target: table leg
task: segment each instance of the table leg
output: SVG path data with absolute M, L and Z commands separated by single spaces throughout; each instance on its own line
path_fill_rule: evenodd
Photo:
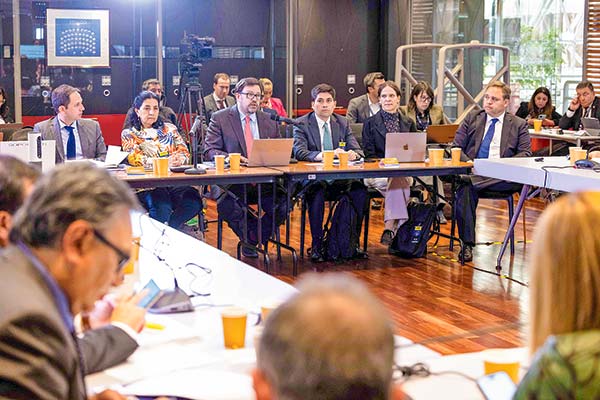
M 499 254 L 497 258 L 497 263 L 496 268 L 499 272 L 501 269 L 501 262 L 511 235 L 514 234 L 514 229 L 518 220 L 521 211 L 530 189 L 530 185 L 524 184 L 520 194 L 519 200 L 508 229 L 505 235 Z

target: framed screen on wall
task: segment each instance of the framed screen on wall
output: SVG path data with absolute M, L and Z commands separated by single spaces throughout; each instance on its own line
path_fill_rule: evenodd
M 98 67 L 110 67 L 109 46 L 109 10 L 104 10 L 47 9 L 47 62 L 49 66 Z

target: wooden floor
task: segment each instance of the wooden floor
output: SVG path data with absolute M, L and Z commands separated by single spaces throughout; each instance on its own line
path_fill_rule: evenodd
M 383 210 L 371 210 L 371 216 L 368 249 L 369 259 L 340 264 L 324 263 L 325 271 L 344 271 L 364 280 L 388 308 L 396 324 L 396 333 L 441 353 L 448 354 L 478 351 L 488 348 L 524 346 L 528 307 L 528 287 L 527 248 L 531 243 L 523 243 L 523 227 L 520 219 L 516 232 L 516 254 L 511 258 L 508 251 L 504 259 L 501 277 L 496 274 L 496 259 L 508 222 L 508 218 L 505 201 L 481 200 L 478 208 L 477 221 L 477 239 L 479 244 L 474 248 L 474 261 L 462 267 L 457 260 L 457 252 L 449 252 L 447 241 L 441 240 L 437 247 L 433 247 L 433 240 L 429 242 L 430 248 L 426 258 L 408 260 L 389 255 L 386 247 L 378 243 L 383 229 Z M 291 255 L 285 251 L 281 262 L 275 261 L 275 251 L 270 249 L 272 262 L 271 273 L 280 279 L 293 284 Z M 526 234 L 529 242 L 536 221 L 544 207 L 544 203 L 537 199 L 526 202 Z M 224 227 L 223 250 L 235 256 L 236 237 L 229 228 Z M 292 246 L 299 249 L 300 215 L 296 208 L 292 214 Z M 300 275 L 313 270 L 315 265 L 306 257 L 299 265 Z M 208 243 L 216 245 L 216 225 L 210 223 L 206 238 Z M 264 270 L 263 260 L 243 259 L 249 264 Z M 211 203 L 208 208 L 208 220 L 216 219 L 215 204 Z M 442 226 L 442 231 L 450 232 L 450 223 Z

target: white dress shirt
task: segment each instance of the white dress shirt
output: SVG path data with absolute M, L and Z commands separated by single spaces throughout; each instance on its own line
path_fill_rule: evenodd
M 78 133 L 78 127 L 77 120 L 70 125 L 74 128 L 74 134 L 76 146 L 76 159 L 83 159 L 83 155 L 82 148 L 80 140 L 80 137 Z M 59 122 L 61 137 L 63 145 L 64 155 L 66 161 L 67 158 L 67 144 L 69 133 L 64 127 L 68 124 L 65 124 L 59 117 Z
M 315 115 L 317 123 L 317 124 L 319 128 L 320 139 L 321 149 L 321 153 L 319 153 L 315 159 L 317 161 L 322 161 L 323 142 L 324 134 L 324 126 L 327 125 L 330 133 L 332 137 L 332 145 L 333 143 L 333 136 L 330 123 L 331 117 L 328 118 L 327 121 L 323 121 L 323 120 L 316 116 Z
M 371 102 L 371 100 L 369 96 L 367 94 L 368 103 L 370 111 L 369 117 L 370 116 L 372 116 L 376 114 L 380 111 L 381 107 L 379 102 L 375 103 Z
M 497 118 L 498 120 L 495 125 L 493 138 L 490 144 L 489 153 L 488 158 L 500 158 L 500 153 L 501 137 L 503 125 L 503 121 L 506 113 L 502 113 L 499 117 L 492 117 L 488 114 L 485 126 L 484 135 L 486 134 L 492 122 L 492 118 Z

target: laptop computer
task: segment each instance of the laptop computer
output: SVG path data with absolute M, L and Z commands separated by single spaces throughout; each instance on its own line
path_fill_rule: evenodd
M 429 143 L 435 143 L 446 144 L 452 142 L 459 127 L 459 124 L 448 124 L 446 125 L 432 125 L 428 126 L 427 131 L 427 138 Z
M 600 122 L 598 119 L 594 118 L 582 118 L 582 124 L 584 128 L 590 136 L 600 136 Z
M 256 139 L 253 141 L 252 150 L 248 162 L 248 167 L 255 167 L 284 166 L 289 164 L 291 156 L 294 139 L 292 138 L 287 138 L 283 139 Z
M 389 133 L 386 135 L 385 156 L 386 158 L 395 157 L 400 162 L 424 162 L 426 157 L 426 150 L 427 134 L 422 132 L 403 132 L 399 133 Z

